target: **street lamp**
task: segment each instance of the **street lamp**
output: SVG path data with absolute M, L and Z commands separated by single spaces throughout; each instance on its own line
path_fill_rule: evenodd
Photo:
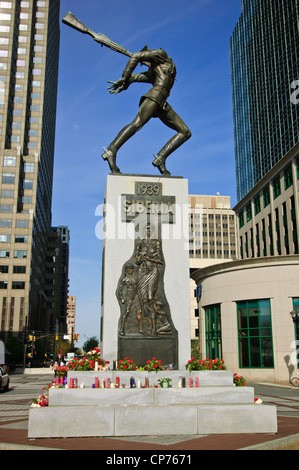
M 290 313 L 291 316 L 293 321 L 295 324 L 299 322 L 299 312 L 298 312 L 294 310 L 293 309 Z

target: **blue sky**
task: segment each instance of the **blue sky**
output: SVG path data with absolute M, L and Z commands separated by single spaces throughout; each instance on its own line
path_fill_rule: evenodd
M 177 78 L 168 101 L 185 122 L 192 132 L 192 138 L 169 157 L 167 166 L 173 175 L 182 176 L 189 180 L 189 194 L 219 194 L 231 196 L 232 208 L 236 203 L 235 173 L 229 47 L 229 39 L 241 13 L 241 0 L 156 0 L 148 1 L 136 0 L 105 2 L 101 0 L 61 0 L 61 20 L 69 10 L 93 31 L 102 33 L 131 52 L 139 51 L 147 44 L 149 48 L 162 47 L 175 62 L 177 70 Z M 96 225 L 100 219 L 96 212 L 97 206 L 103 202 L 108 166 L 101 158 L 103 146 L 107 147 L 122 127 L 130 122 L 137 112 L 140 96 L 150 88 L 145 84 L 134 84 L 125 92 L 115 95 L 109 94 L 107 80 L 115 81 L 120 78 L 128 58 L 107 48 L 102 47 L 91 38 L 67 26 L 60 21 L 61 34 L 57 112 L 52 218 L 53 225 L 68 225 L 70 232 L 70 282 L 69 293 L 77 297 L 76 326 L 80 346 L 91 336 L 99 337 L 101 269 L 102 244 L 95 234 Z M 151 163 L 154 155 L 174 133 L 156 119 L 152 119 L 145 127 L 124 145 L 118 154 L 118 164 L 123 173 L 157 174 Z

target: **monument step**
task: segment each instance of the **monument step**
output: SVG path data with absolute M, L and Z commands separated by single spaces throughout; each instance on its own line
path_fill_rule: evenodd
M 119 389 L 115 388 L 79 388 L 75 389 L 67 388 L 51 388 L 49 391 L 49 406 L 96 406 L 131 405 L 173 405 L 177 404 L 181 405 L 198 404 L 254 404 L 254 389 L 250 387 L 217 386 L 219 387 L 205 386 L 196 388 L 144 388 L 140 389 L 136 388 L 123 388 Z
M 40 408 L 31 408 L 29 412 L 28 438 L 96 437 L 103 436 L 169 435 L 183 434 L 188 435 L 242 433 L 277 433 L 277 422 L 276 407 L 267 405 L 246 404 L 176 405 L 120 405 L 111 406 L 52 406 Z
M 141 386 L 145 386 L 145 380 L 147 379 L 150 386 L 158 385 L 158 379 L 165 377 L 171 378 L 171 386 L 177 386 L 185 378 L 186 387 L 190 387 L 190 378 L 192 378 L 194 388 L 196 384 L 196 378 L 198 378 L 199 387 L 204 386 L 233 386 L 233 372 L 228 370 L 215 370 L 193 371 L 190 373 L 185 370 L 167 370 L 155 372 L 139 371 L 114 371 L 110 370 L 106 371 L 69 371 L 67 376 L 68 378 L 68 385 L 70 385 L 70 379 L 77 378 L 78 387 L 83 384 L 88 387 L 92 387 L 97 377 L 101 383 L 102 378 L 107 384 L 107 379 L 110 379 L 111 383 L 115 383 L 118 376 L 121 387 L 123 385 L 129 386 L 131 377 L 135 378 L 136 386 L 139 379 Z

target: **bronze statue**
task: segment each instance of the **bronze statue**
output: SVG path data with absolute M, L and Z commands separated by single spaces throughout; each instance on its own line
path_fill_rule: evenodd
M 126 89 L 133 83 L 140 82 L 149 83 L 153 85 L 151 89 L 142 97 L 139 104 L 140 108 L 134 120 L 128 125 L 123 128 L 101 156 L 108 161 L 110 168 L 113 173 L 120 171 L 116 164 L 116 158 L 117 152 L 123 144 L 146 124 L 152 117 L 158 117 L 165 125 L 178 132 L 165 145 L 157 154 L 152 164 L 159 169 L 160 173 L 164 175 L 171 175 L 165 166 L 165 161 L 167 157 L 191 137 L 191 132 L 183 121 L 166 101 L 169 95 L 175 79 L 176 73 L 175 65 L 172 60 L 163 49 L 148 50 L 146 46 L 141 52 L 133 54 L 129 60 L 122 74 L 122 78 L 115 82 L 109 87 L 110 93 L 116 94 Z M 138 63 L 148 66 L 147 72 L 132 74 Z
M 147 46 L 139 52 L 131 53 L 121 46 L 115 43 L 101 33 L 96 34 L 79 21 L 70 11 L 63 19 L 63 22 L 83 33 L 91 35 L 97 42 L 108 47 L 113 50 L 129 56 L 130 58 L 124 70 L 121 78 L 115 82 L 108 81 L 113 85 L 108 88 L 112 94 L 117 94 L 125 90 L 133 83 L 139 82 L 150 83 L 152 87 L 141 99 L 139 104 L 140 108 L 134 120 L 128 125 L 124 127 L 110 144 L 107 149 L 104 148 L 103 159 L 107 160 L 112 173 L 119 173 L 120 171 L 116 163 L 116 159 L 117 153 L 121 146 L 147 123 L 152 117 L 157 117 L 167 126 L 177 132 L 154 157 L 153 165 L 158 168 L 161 174 L 167 176 L 171 173 L 166 169 L 165 162 L 167 157 L 191 137 L 191 132 L 183 121 L 166 101 L 169 95 L 175 80 L 176 72 L 175 64 L 163 49 L 158 49 L 148 50 Z M 142 73 L 138 73 L 132 74 L 138 63 L 147 66 L 148 70 Z

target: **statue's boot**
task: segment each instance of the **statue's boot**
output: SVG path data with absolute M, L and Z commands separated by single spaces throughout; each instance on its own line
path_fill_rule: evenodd
M 159 151 L 157 155 L 154 154 L 155 158 L 152 164 L 157 167 L 162 175 L 169 176 L 170 172 L 166 169 L 165 164 L 166 158 L 183 144 L 187 140 L 191 137 L 191 133 L 185 124 L 181 123 L 180 127 L 180 131 L 168 141 L 160 151 Z
M 155 158 L 153 162 L 152 161 L 153 166 L 157 167 L 161 174 L 165 176 L 169 176 L 172 174 L 166 169 L 165 162 L 166 158 L 163 157 L 158 154 L 158 155 L 153 154 Z
M 104 146 L 104 153 L 101 155 L 104 160 L 107 160 L 112 173 L 120 173 L 120 169 L 117 167 L 116 162 L 116 153 L 109 149 L 106 150 Z

